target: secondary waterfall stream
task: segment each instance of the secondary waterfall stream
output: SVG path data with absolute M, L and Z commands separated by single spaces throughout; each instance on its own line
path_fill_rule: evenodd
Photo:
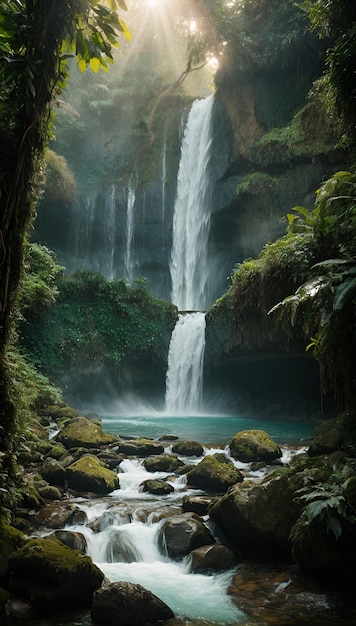
M 210 152 L 212 140 L 212 131 L 211 127 L 214 96 L 210 95 L 207 99 L 194 101 L 190 111 L 183 138 L 173 222 L 173 239 L 170 268 L 172 284 L 172 300 L 181 311 L 195 311 L 191 313 L 181 314 L 172 336 L 169 351 L 166 384 L 166 411 L 170 414 L 192 415 L 201 412 L 203 383 L 203 366 L 205 342 L 205 315 L 201 311 L 207 308 L 208 300 L 207 291 L 209 272 L 207 253 L 211 210 L 211 177 L 209 173 Z

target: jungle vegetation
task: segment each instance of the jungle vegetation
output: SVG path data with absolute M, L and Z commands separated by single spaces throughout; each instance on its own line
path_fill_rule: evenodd
M 29 267 L 37 259 L 37 276 L 29 272 L 30 285 L 24 281 L 21 298 L 22 316 L 27 320 L 38 306 L 44 315 L 55 315 L 50 306 L 55 298 L 63 308 L 70 291 L 81 285 L 84 301 L 95 283 L 113 305 L 130 309 L 130 298 L 146 298 L 145 304 L 155 306 L 139 288 L 133 295 L 122 282 L 112 286 L 104 285 L 99 277 L 79 276 L 62 281 L 62 270 L 54 264 L 51 282 L 43 281 L 39 248 L 27 249 L 28 232 L 35 214 L 35 204 L 41 189 L 43 155 L 52 121 L 52 109 L 62 90 L 68 75 L 68 56 L 77 57 L 80 69 L 91 67 L 94 72 L 107 68 L 120 35 L 129 36 L 126 25 L 121 19 L 121 12 L 126 9 L 125 0 L 110 0 L 107 6 L 86 0 L 65 0 L 59 13 L 56 0 L 9 0 L 1 2 L 0 33 L 0 75 L 2 86 L 0 97 L 0 231 L 0 463 L 4 487 L 1 497 L 6 501 L 10 479 L 15 473 L 16 449 L 21 431 L 21 404 L 16 389 L 17 372 L 23 381 L 28 377 L 45 387 L 45 393 L 56 395 L 57 391 L 32 374 L 24 357 L 15 357 L 16 330 L 19 326 L 19 288 L 23 273 L 25 249 Z M 252 292 L 261 294 L 266 319 L 273 320 L 275 334 L 288 324 L 289 334 L 298 323 L 322 368 L 324 385 L 332 386 L 347 408 L 353 406 L 355 373 L 352 357 L 355 351 L 355 182 L 353 173 L 334 176 L 318 193 L 315 211 L 309 212 L 300 207 L 288 219 L 288 232 L 282 240 L 268 245 L 256 261 L 249 260 L 237 269 L 228 294 L 218 305 L 233 308 L 232 320 L 237 320 L 241 310 L 234 304 L 244 301 L 249 306 Z M 205 62 L 207 53 L 222 56 L 226 46 L 236 50 L 240 69 L 253 67 L 256 73 L 275 68 L 277 54 L 291 55 L 299 66 L 312 50 L 323 51 L 321 66 L 326 66 L 321 90 L 325 105 L 331 116 L 343 118 L 346 130 L 342 139 L 354 154 L 355 132 L 355 36 L 356 10 L 352 0 L 303 0 L 298 8 L 288 0 L 248 0 L 231 2 L 204 0 L 195 3 L 203 7 L 198 34 L 190 38 L 186 70 Z M 94 102 L 101 115 L 114 108 L 106 96 Z M 273 26 L 270 39 L 261 37 L 261 21 L 269 18 Z M 293 27 L 286 39 L 281 12 L 284 8 Z M 152 90 L 157 97 L 167 86 L 160 78 Z M 124 98 L 125 85 L 120 85 L 114 105 Z M 307 33 L 308 46 L 301 48 L 298 41 L 302 33 Z M 147 133 L 147 116 L 137 128 L 137 133 Z M 269 290 L 271 276 L 276 278 L 273 299 Z M 214 27 L 205 38 L 204 23 Z M 39 365 L 44 366 L 46 355 L 38 356 Z M 316 47 L 315 32 L 323 44 Z M 122 355 L 119 350 L 111 358 L 120 359 Z M 118 293 L 124 296 L 119 303 Z M 105 323 L 102 332 L 105 340 Z

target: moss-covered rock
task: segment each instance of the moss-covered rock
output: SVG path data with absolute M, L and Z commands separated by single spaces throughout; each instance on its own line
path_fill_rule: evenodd
M 88 454 L 71 464 L 66 471 L 68 486 L 72 489 L 82 492 L 93 492 L 99 494 L 105 494 L 119 488 L 119 480 L 116 473 L 104 467 L 96 457 Z
M 182 461 L 175 456 L 170 454 L 165 454 L 155 457 L 151 457 L 144 459 L 143 464 L 146 470 L 150 472 L 173 472 L 184 465 L 183 461 Z
M 199 443 L 195 441 L 181 441 L 176 443 L 172 447 L 172 452 L 184 456 L 194 456 L 198 457 L 202 456 L 203 452 L 203 446 Z
M 241 560 L 233 551 L 226 546 L 219 544 L 213 544 L 215 545 L 202 546 L 193 550 L 190 554 L 190 571 L 196 573 L 204 573 L 222 571 L 233 568 Z
M 227 540 L 244 554 L 268 557 L 274 559 L 290 556 L 291 546 L 289 539 L 290 532 L 301 511 L 301 505 L 295 501 L 293 489 L 286 471 L 278 470 L 270 479 L 260 485 L 247 481 L 233 487 L 220 499 L 215 502 L 209 509 L 210 516 L 222 529 Z
M 140 488 L 143 492 L 147 492 L 156 495 L 166 495 L 170 493 L 174 492 L 174 487 L 170 484 L 162 480 L 151 480 L 149 479 L 144 481 L 140 484 Z
M 24 546 L 12 554 L 9 559 L 10 581 L 10 590 L 32 602 L 39 610 L 43 611 L 89 607 L 95 590 L 99 588 L 104 578 L 104 574 L 93 563 L 90 557 L 84 555 L 80 552 L 72 550 L 55 539 L 31 539 Z
M 231 454 L 233 457 L 243 462 L 253 462 L 262 461 L 269 463 L 281 457 L 282 453 L 279 447 L 269 436 L 264 430 L 246 430 L 237 433 L 230 442 L 229 446 Z
M 135 439 L 123 441 L 118 444 L 118 452 L 125 455 L 132 456 L 146 457 L 152 455 L 156 455 L 160 454 L 164 452 L 164 447 L 159 443 L 155 441 L 149 439 L 143 438 L 138 438 L 140 439 Z
M 47 458 L 44 462 L 40 470 L 41 475 L 43 479 L 52 485 L 60 486 L 64 486 L 66 477 L 66 471 L 64 467 L 56 460 L 51 458 Z
M 356 513 L 356 476 L 350 476 L 345 482 L 343 486 L 346 500 L 349 505 Z
M 338 428 L 335 428 L 314 438 L 308 449 L 308 454 L 311 456 L 317 456 L 325 454 L 330 454 L 336 451 L 342 445 L 343 439 L 342 434 Z
M 77 417 L 65 426 L 56 436 L 56 441 L 63 444 L 68 449 L 76 447 L 96 448 L 102 445 L 107 445 L 116 442 L 117 438 L 113 435 L 106 434 L 103 430 L 100 424 L 89 420 L 83 417 Z
M 8 559 L 11 554 L 22 546 L 27 541 L 27 537 L 23 533 L 18 530 L 7 524 L 1 523 L 0 526 L 0 583 L 8 572 Z
M 225 463 L 222 463 L 208 454 L 200 463 L 187 473 L 188 484 L 197 488 L 212 492 L 221 493 L 226 491 L 231 486 L 243 480 L 243 477 L 240 471 L 236 468 Z
M 41 487 L 40 488 L 39 486 L 38 491 L 41 497 L 45 500 L 60 500 L 61 496 L 62 495 L 60 490 L 56 487 L 52 485 L 46 485 Z

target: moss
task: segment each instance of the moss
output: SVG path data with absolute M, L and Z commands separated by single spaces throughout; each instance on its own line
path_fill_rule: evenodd
M 9 566 L 11 573 L 11 591 L 19 592 L 42 610 L 57 608 L 90 605 L 92 594 L 101 584 L 105 575 L 92 563 L 91 558 L 76 550 L 71 549 L 54 539 L 31 539 L 21 548 L 12 554 L 9 560 Z
M 19 548 L 23 546 L 27 540 L 26 536 L 18 530 L 9 525 L 4 523 L 0 523 L 0 582 L 8 571 L 8 566 L 7 561 L 10 555 Z
M 104 433 L 101 425 L 83 417 L 77 417 L 65 426 L 56 437 L 56 441 L 63 444 L 68 449 L 75 447 L 82 447 L 93 448 L 118 441 L 115 436 Z
M 69 487 L 78 491 L 86 492 L 89 491 L 100 494 L 108 493 L 119 488 L 119 480 L 116 473 L 108 469 L 94 456 L 88 454 L 71 464 L 67 469 L 67 479 Z
M 74 197 L 76 185 L 73 175 L 70 171 L 67 163 L 64 157 L 51 150 L 47 150 L 45 155 L 46 173 L 46 182 L 44 199 L 48 202 L 58 201 L 70 203 L 74 202 Z
M 356 513 L 356 476 L 352 476 L 347 479 L 343 485 L 345 496 L 347 502 L 352 508 Z
M 278 185 L 278 180 L 269 175 L 262 172 L 255 172 L 244 177 L 240 184 L 238 186 L 236 192 L 237 196 L 240 196 L 244 194 L 257 195 L 265 193 L 270 193 L 272 189 Z
M 271 462 L 281 456 L 281 451 L 279 447 L 264 430 L 246 430 L 238 433 L 232 438 L 229 445 L 231 453 L 233 456 L 243 462 L 249 462 L 260 461 Z

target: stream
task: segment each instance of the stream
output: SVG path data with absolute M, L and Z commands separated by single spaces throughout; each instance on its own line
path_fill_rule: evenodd
M 204 574 L 191 573 L 189 556 L 173 561 L 160 548 L 157 540 L 160 527 L 166 517 L 182 512 L 182 498 L 188 494 L 203 495 L 203 491 L 187 488 L 185 476 L 171 473 L 146 471 L 142 459 L 131 457 L 122 461 L 118 468 L 120 488 L 107 496 L 90 499 L 75 497 L 70 500 L 84 513 L 85 521 L 66 527 L 68 531 L 81 533 L 86 539 L 87 552 L 110 581 L 127 581 L 141 584 L 163 600 L 173 611 L 176 617 L 169 622 L 169 626 L 221 626 L 225 624 L 251 626 L 335 626 L 356 624 L 356 615 L 348 590 L 330 588 L 302 575 L 293 564 L 245 562 L 227 571 Z M 92 624 L 89 611 L 35 623 L 39 626 L 88 626 Z M 140 484 L 148 478 L 160 478 L 168 481 L 174 488 L 174 492 L 163 496 L 155 496 L 141 491 Z M 228 458 L 251 480 L 258 481 L 274 467 L 252 472 L 250 465 Z M 283 446 L 282 463 L 288 463 L 293 456 L 305 453 L 306 447 L 295 443 Z M 229 449 L 221 444 L 205 444 L 203 456 L 223 451 L 229 457 Z M 223 543 L 223 538 L 206 515 L 203 520 L 219 543 Z M 184 463 L 199 463 L 202 457 L 180 457 Z M 42 528 L 37 532 L 41 537 L 50 534 L 51 530 Z M 172 445 L 167 441 L 163 443 L 166 453 L 171 452 Z

